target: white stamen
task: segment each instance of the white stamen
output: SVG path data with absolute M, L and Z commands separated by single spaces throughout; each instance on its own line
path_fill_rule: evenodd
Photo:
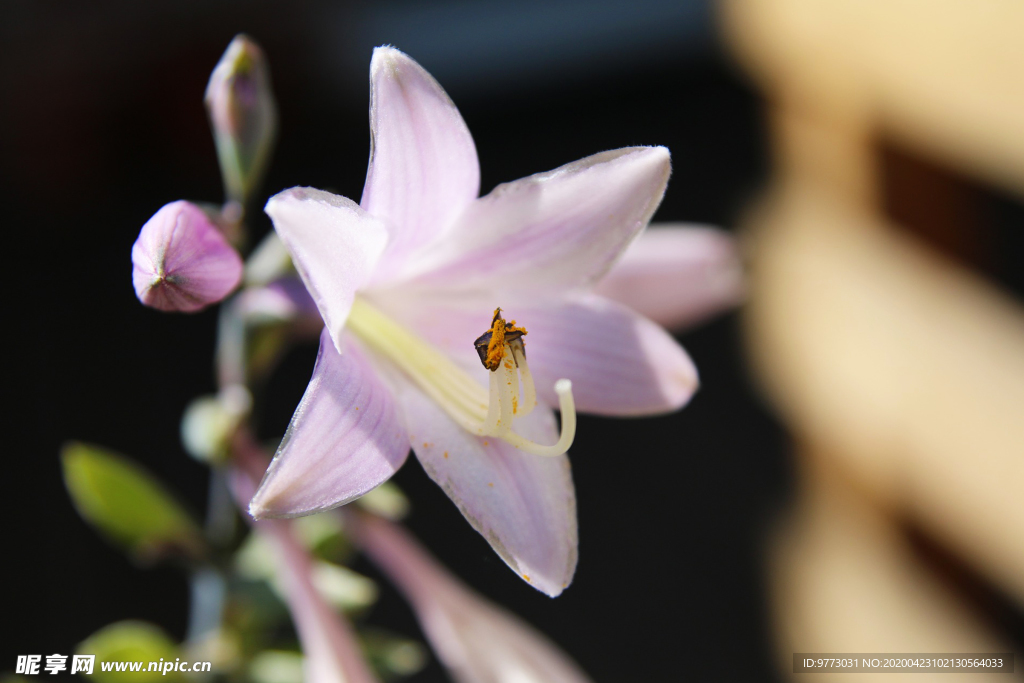
M 561 417 L 561 431 L 559 440 L 552 446 L 544 446 L 528 440 L 513 432 L 499 436 L 516 448 L 535 455 L 553 457 L 561 455 L 567 451 L 574 440 L 576 427 L 576 414 L 570 379 L 558 379 L 555 384 L 554 389 L 559 398 Z
M 529 414 L 537 402 L 535 386 L 527 364 L 522 339 L 517 339 L 503 346 L 504 355 L 497 370 L 489 372 L 489 392 L 445 355 L 430 344 L 377 310 L 359 296 L 354 301 L 346 327 L 369 347 L 395 364 L 464 429 L 476 435 L 500 438 L 519 449 L 532 454 L 544 456 L 557 456 L 565 453 L 571 445 L 575 435 L 576 419 L 570 380 L 557 380 L 554 389 L 559 398 L 562 422 L 560 437 L 555 444 L 547 446 L 531 441 L 513 431 L 514 419 Z
M 521 397 L 518 403 L 517 417 L 522 417 L 531 413 L 537 402 L 534 382 L 526 361 L 524 345 L 521 339 L 517 339 L 509 344 L 516 364 L 519 371 L 519 378 L 522 383 L 522 390 Z
M 515 361 L 511 350 L 510 345 L 506 344 L 505 351 L 510 362 L 508 367 L 509 383 L 511 391 L 511 412 L 514 417 L 519 417 L 520 388 L 520 384 L 519 375 L 516 371 Z
M 490 391 L 490 399 L 488 405 L 488 412 L 484 427 L 484 433 L 491 435 L 497 435 L 501 430 L 501 426 L 503 412 L 500 400 L 495 400 L 495 397 L 500 397 L 500 391 L 499 384 L 503 379 L 500 372 L 488 372 Z
M 511 431 L 512 424 L 514 417 L 514 394 L 513 385 L 517 385 L 518 381 L 514 368 L 514 363 L 507 343 L 503 348 L 505 356 L 501 361 L 497 370 L 490 373 L 491 377 L 490 384 L 491 388 L 490 403 L 499 403 L 501 415 L 494 435 L 499 437 Z

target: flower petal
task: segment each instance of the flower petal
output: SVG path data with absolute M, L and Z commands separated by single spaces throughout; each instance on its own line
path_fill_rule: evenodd
M 146 305 L 165 311 L 194 312 L 223 299 L 238 285 L 243 273 L 243 265 L 240 256 L 200 208 L 186 201 L 177 201 L 164 206 L 148 220 L 141 230 L 132 250 L 133 282 L 138 298 Z
M 306 288 L 299 278 L 292 276 L 276 280 L 264 286 L 246 288 L 238 297 L 239 309 L 248 321 L 289 321 L 299 319 L 314 321 L 319 323 L 317 332 L 322 326 L 322 320 L 316 305 Z
M 456 681 L 493 681 L 498 683 L 587 683 L 588 679 L 570 659 L 542 635 L 514 615 L 476 594 L 445 569 L 401 527 L 374 516 L 356 514 L 345 516 L 346 529 L 351 531 L 359 544 L 396 584 L 412 605 L 430 644 Z
M 604 152 L 550 171 L 498 186 L 494 191 L 470 205 L 442 241 L 422 257 L 415 284 L 454 290 L 486 290 L 548 295 L 553 290 L 588 284 L 604 274 L 630 242 L 646 226 L 662 198 L 670 172 L 670 155 L 665 147 L 637 147 Z
M 559 378 L 571 379 L 578 412 L 607 415 L 648 415 L 674 411 L 686 404 L 699 386 L 698 372 L 684 349 L 661 327 L 624 306 L 595 295 L 584 295 L 554 306 L 516 309 L 516 317 L 529 331 L 526 347 L 528 360 L 535 379 L 538 395 L 550 404 L 557 399 L 552 388 Z
M 554 598 L 572 581 L 577 559 L 577 530 L 575 496 L 569 461 L 565 455 L 551 458 L 526 454 L 497 439 L 473 437 L 456 424 L 435 404 L 409 384 L 403 382 L 398 395 L 406 420 L 413 449 L 428 475 L 444 490 L 471 524 L 515 572 L 537 589 Z M 558 439 L 552 412 L 539 406 L 530 416 L 516 422 L 516 431 L 542 443 L 553 443 Z
M 357 290 L 367 283 L 388 240 L 388 233 L 382 222 L 370 216 L 357 205 L 346 198 L 311 188 L 296 187 L 277 194 L 268 201 L 265 211 L 270 216 L 279 235 L 291 254 L 294 263 L 318 308 L 337 350 L 341 352 L 341 334 Z
M 288 428 L 287 432 L 248 510 L 254 518 L 300 516 L 342 505 L 362 495 L 390 478 L 404 462 L 408 454 L 408 439 L 398 416 L 392 395 L 354 344 L 348 342 L 340 355 L 324 331 L 313 376 Z
M 743 272 L 735 242 L 731 235 L 721 230 L 698 226 L 665 225 L 653 226 L 628 247 L 622 258 L 595 287 L 596 293 L 624 304 L 667 328 L 679 328 L 694 324 L 740 302 L 743 295 Z
M 376 278 L 385 278 L 399 270 L 409 254 L 439 236 L 479 193 L 479 166 L 475 146 L 467 126 L 447 94 L 426 70 L 402 52 L 390 47 L 377 47 L 371 62 L 371 154 L 361 205 L 366 211 L 387 221 L 396 231 Z

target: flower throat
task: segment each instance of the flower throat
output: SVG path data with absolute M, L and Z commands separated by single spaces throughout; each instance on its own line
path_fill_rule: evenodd
M 537 444 L 513 431 L 514 418 L 527 416 L 537 404 L 534 382 L 527 363 L 523 337 L 528 331 L 502 318 L 500 308 L 495 311 L 491 327 L 473 343 L 483 365 L 489 372 L 489 389 L 485 390 L 480 384 L 431 344 L 393 320 L 357 295 L 348 318 L 347 328 L 374 351 L 391 361 L 463 428 L 475 435 L 496 437 L 525 452 L 545 456 L 556 456 L 566 453 L 574 440 L 576 424 L 575 406 L 569 379 L 561 379 L 554 383 L 561 413 L 561 431 L 557 443 L 550 445 Z

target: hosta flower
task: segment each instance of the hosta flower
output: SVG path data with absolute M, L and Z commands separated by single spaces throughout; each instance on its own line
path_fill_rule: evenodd
M 371 64 L 371 158 L 361 203 L 313 189 L 295 187 L 272 198 L 266 209 L 326 323 L 313 376 L 280 447 L 249 509 L 254 517 L 303 515 L 344 504 L 385 481 L 402 465 L 411 446 L 425 470 L 514 571 L 544 593 L 557 596 L 572 579 L 577 559 L 575 496 L 566 451 L 574 435 L 576 410 L 607 415 L 644 415 L 672 411 L 684 405 L 697 386 L 697 372 L 687 355 L 663 329 L 627 308 L 593 293 L 592 288 L 648 223 L 664 192 L 670 171 L 669 151 L 661 147 L 637 147 L 605 152 L 505 185 L 478 199 L 479 170 L 475 147 L 464 121 L 441 87 L 416 63 L 396 49 L 377 48 Z M 561 409 L 561 428 L 554 419 L 555 405 Z

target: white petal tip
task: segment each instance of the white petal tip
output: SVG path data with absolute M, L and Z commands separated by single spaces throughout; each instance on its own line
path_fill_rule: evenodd
M 257 503 L 255 497 L 250 503 L 247 509 L 248 514 L 255 520 L 263 519 L 267 517 L 266 510 L 262 505 Z
M 569 584 L 564 584 L 562 585 L 555 585 L 543 587 L 541 586 L 534 586 L 538 591 L 551 598 L 558 598 Z M 533 584 L 527 578 L 527 582 Z
M 284 204 L 290 201 L 300 200 L 302 197 L 297 195 L 296 191 L 302 188 L 292 188 L 280 192 L 270 197 L 264 207 L 264 212 L 272 218 L 276 217 L 278 209 Z
M 399 76 L 398 69 L 402 66 L 409 64 L 419 66 L 409 56 L 397 49 L 389 45 L 385 45 L 374 48 L 370 67 L 371 79 L 385 69 L 389 70 L 388 75 L 395 77 Z
M 671 410 L 677 410 L 687 405 L 701 386 L 697 369 L 691 362 L 681 363 L 670 372 L 662 376 L 662 389 L 667 401 L 671 406 Z
M 374 48 L 373 53 L 373 60 L 383 60 L 393 58 L 408 58 L 405 54 L 393 46 L 391 45 L 382 45 Z
M 571 585 L 575 572 L 575 555 L 571 564 L 567 569 L 567 573 L 563 576 L 559 577 L 556 572 L 545 575 L 541 572 L 533 572 L 528 568 L 520 566 L 519 569 L 513 568 L 522 580 L 541 593 L 551 598 L 557 598 Z
M 261 485 L 253 496 L 249 503 L 247 510 L 249 515 L 255 520 L 259 520 L 278 517 L 283 515 L 277 514 L 276 506 L 272 504 L 268 505 L 268 496 L 264 486 Z
M 281 481 L 278 474 L 272 473 L 263 483 L 253 496 L 248 506 L 248 513 L 254 520 L 271 519 L 289 519 L 306 516 L 339 506 L 350 501 L 348 500 L 328 503 L 320 499 L 301 494 L 303 487 L 301 482 L 292 482 L 290 486 Z
M 288 507 L 282 507 L 275 505 L 273 501 L 257 500 L 258 496 L 253 498 L 249 505 L 248 510 L 249 515 L 255 520 L 274 519 L 289 519 L 309 515 L 319 510 L 312 510 L 296 509 Z
M 293 506 L 283 505 L 279 495 L 275 495 L 273 491 L 268 492 L 265 486 L 261 486 L 251 500 L 248 507 L 248 513 L 255 520 L 278 518 L 291 518 L 310 513 L 300 510 L 296 510 Z
M 265 206 L 265 211 L 273 216 L 272 212 L 275 207 L 288 202 L 297 202 L 309 200 L 322 199 L 334 196 L 327 193 L 313 188 L 297 186 L 282 191 L 272 196 L 267 202 Z
M 661 146 L 643 148 L 645 156 L 648 158 L 649 162 L 667 177 L 671 171 L 671 155 L 667 147 Z
M 614 150 L 610 153 L 619 152 L 618 156 L 627 158 L 632 157 L 635 159 L 640 156 L 650 163 L 655 165 L 664 164 L 670 164 L 671 159 L 671 155 L 667 147 L 661 146 L 637 146 L 635 147 L 623 148 L 619 150 Z

